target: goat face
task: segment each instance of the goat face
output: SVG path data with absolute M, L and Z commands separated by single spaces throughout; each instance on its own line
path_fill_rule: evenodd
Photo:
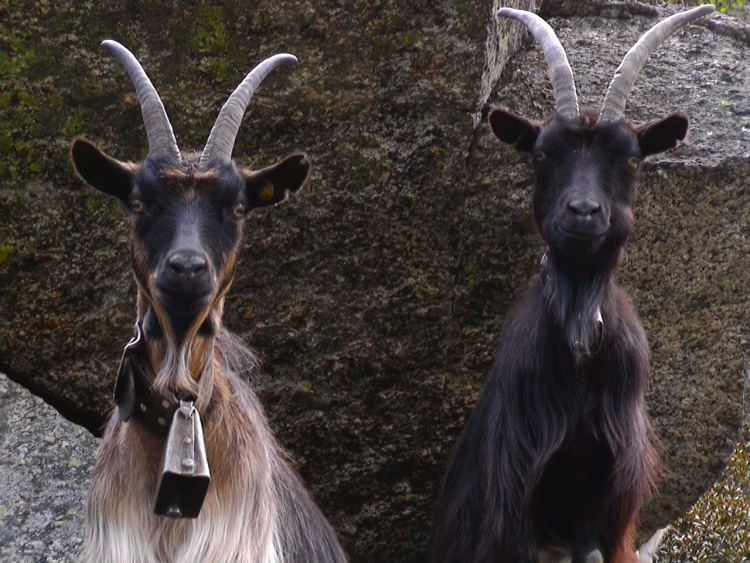
M 551 27 L 536 14 L 510 8 L 501 8 L 496 15 L 514 19 L 525 25 L 542 47 L 553 87 L 557 114 L 546 123 L 535 122 L 500 109 L 491 111 L 489 120 L 494 133 L 503 142 L 515 145 L 518 151 L 534 153 L 534 215 L 540 230 L 554 258 L 560 256 L 577 263 L 584 259 L 589 269 L 602 252 L 616 259 L 631 230 L 636 177 L 641 158 L 673 148 L 686 136 L 688 117 L 678 113 L 637 127 L 623 117 L 627 96 L 650 54 L 673 32 L 690 22 L 714 11 L 713 6 L 707 5 L 673 15 L 651 28 L 627 53 L 609 86 L 599 113 L 580 112 L 573 74 L 563 47 Z M 605 259 L 604 267 L 611 267 L 613 261 Z
M 497 108 L 490 113 L 489 120 L 494 133 L 502 141 L 516 146 L 517 150 L 533 154 L 534 187 L 534 216 L 542 236 L 550 249 L 569 258 L 594 256 L 603 250 L 616 249 L 622 246 L 632 230 L 636 180 L 642 158 L 674 147 L 687 134 L 688 118 L 681 114 L 672 114 L 661 120 L 637 127 L 626 120 L 598 121 L 595 115 L 586 113 L 575 119 L 559 116 L 544 124 L 527 119 Z
M 147 318 L 147 330 L 156 331 L 167 324 L 178 341 L 198 321 L 200 330 L 213 332 L 216 327 L 209 314 L 225 293 L 232 281 L 236 253 L 245 216 L 252 209 L 277 203 L 285 198 L 288 192 L 296 192 L 306 180 L 310 165 L 303 154 L 292 155 L 274 166 L 257 172 L 239 171 L 233 163 L 218 164 L 204 172 L 185 172 L 149 158 L 141 165 L 119 163 L 107 156 L 86 140 L 75 139 L 72 149 L 72 157 L 77 173 L 92 187 L 116 197 L 124 204 L 131 222 L 132 263 L 139 286 L 145 293 L 159 319 Z
M 167 115 L 155 89 L 133 54 L 115 41 L 104 41 L 102 47 L 118 58 L 133 82 L 140 102 L 149 143 L 149 155 L 142 164 L 122 163 L 108 156 L 83 138 L 73 141 L 71 155 L 76 172 L 89 185 L 120 200 L 127 210 L 131 224 L 132 265 L 139 290 L 139 300 L 144 301 L 142 313 L 147 335 L 157 339 L 165 336 L 174 349 L 198 335 L 212 335 L 219 326 L 223 297 L 232 282 L 236 253 L 244 219 L 253 208 L 276 204 L 301 188 L 308 176 L 310 167 L 304 154 L 294 154 L 271 167 L 256 172 L 238 169 L 230 157 L 240 122 L 254 91 L 266 75 L 280 65 L 297 63 L 293 56 L 284 54 L 270 57 L 255 67 L 237 88 L 223 107 L 201 155 L 179 152 Z
M 132 264 L 137 282 L 152 306 L 146 319 L 146 329 L 154 335 L 168 326 L 179 342 L 192 327 L 212 334 L 217 324 L 210 314 L 231 284 L 234 271 L 235 257 L 245 217 L 254 208 L 272 205 L 283 200 L 289 192 L 295 192 L 305 183 L 310 165 L 303 154 L 291 155 L 273 167 L 254 172 L 238 170 L 234 163 L 216 163 L 202 172 L 178 169 L 163 161 L 149 158 L 140 165 L 120 163 L 105 155 L 85 139 L 75 139 L 72 148 L 72 159 L 77 172 L 86 183 L 103 192 L 117 197 L 125 205 L 131 224 Z
M 236 176 L 201 174 L 192 179 L 178 173 L 166 174 L 146 168 L 135 180 L 129 203 L 132 220 L 133 265 L 140 278 L 146 282 L 152 301 L 157 301 L 166 315 L 177 337 L 181 338 L 200 314 L 216 300 L 220 293 L 219 288 L 227 285 L 232 276 L 235 251 L 239 240 L 240 230 L 245 208 L 243 195 Z

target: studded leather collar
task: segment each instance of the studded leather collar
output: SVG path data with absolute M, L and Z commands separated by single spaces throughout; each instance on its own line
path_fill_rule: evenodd
M 114 392 L 114 400 L 118 407 L 119 417 L 122 422 L 126 422 L 132 417 L 140 421 L 156 434 L 165 434 L 176 410 L 180 407 L 178 399 L 171 393 L 157 393 L 153 388 L 154 377 L 144 353 L 145 349 L 145 340 L 140 322 L 136 321 L 134 328 L 134 337 L 125 345 L 118 370 Z

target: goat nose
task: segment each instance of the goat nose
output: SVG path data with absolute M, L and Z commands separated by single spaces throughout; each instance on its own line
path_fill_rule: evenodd
M 600 204 L 595 201 L 587 199 L 578 199 L 569 201 L 568 206 L 569 210 L 581 217 L 588 217 L 597 213 L 601 208 Z
M 185 251 L 175 251 L 169 258 L 167 264 L 171 272 L 176 275 L 185 277 L 198 276 L 204 273 L 208 270 L 208 261 L 206 255 L 189 249 Z

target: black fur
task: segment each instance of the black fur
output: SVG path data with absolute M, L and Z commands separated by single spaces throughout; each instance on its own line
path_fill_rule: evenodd
M 548 248 L 539 279 L 508 314 L 500 338 L 498 357 L 491 374 L 457 444 L 441 487 L 431 542 L 431 563 L 534 563 L 544 550 L 568 552 L 575 563 L 582 563 L 597 549 L 606 562 L 634 561 L 633 532 L 638 508 L 655 486 L 659 465 L 644 402 L 649 365 L 646 337 L 629 298 L 613 281 L 613 274 L 632 228 L 636 179 L 644 144 L 650 149 L 673 146 L 685 135 L 687 119 L 678 115 L 638 128 L 625 121 L 598 123 L 593 115 L 583 114 L 577 121 L 558 117 L 538 128 L 531 121 L 497 109 L 489 119 L 498 138 L 534 154 L 534 217 Z

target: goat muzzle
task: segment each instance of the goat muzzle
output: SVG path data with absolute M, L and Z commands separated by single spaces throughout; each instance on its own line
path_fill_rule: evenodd
M 210 481 L 210 476 L 200 416 L 192 401 L 180 400 L 180 406 L 175 412 L 168 434 L 154 508 L 154 514 L 175 518 L 197 518 L 203 505 Z

